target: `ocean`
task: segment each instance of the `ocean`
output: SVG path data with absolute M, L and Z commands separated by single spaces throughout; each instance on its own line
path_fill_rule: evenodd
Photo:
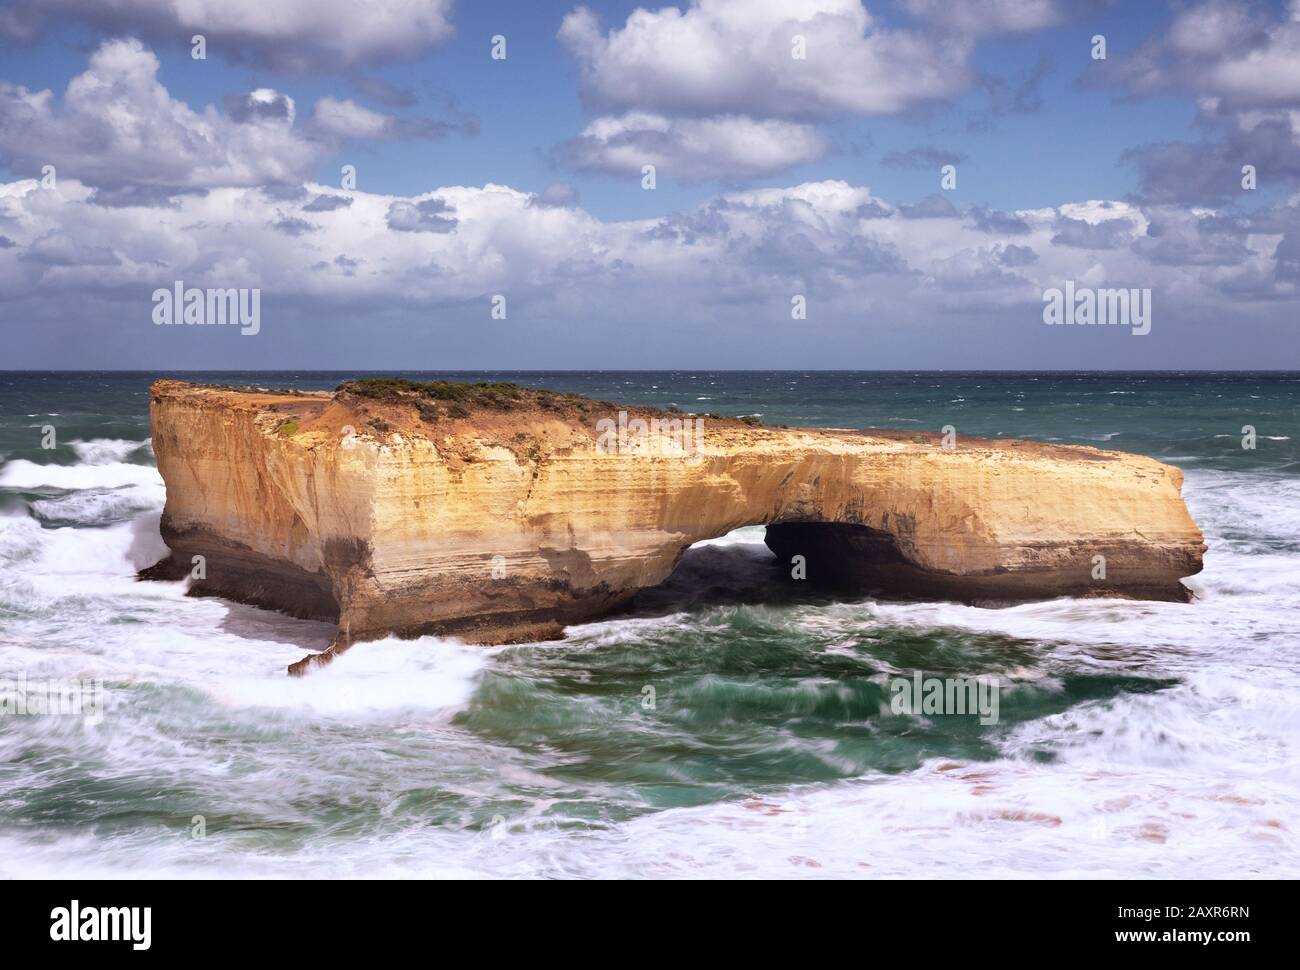
M 1300 862 L 1300 373 L 408 372 L 420 379 L 507 380 L 602 398 L 810 426 L 899 428 L 1080 444 L 1143 453 L 1184 469 L 1186 500 L 1210 547 L 1190 604 L 1070 598 L 993 610 L 954 604 L 766 595 L 770 561 L 758 526 L 700 544 L 679 576 L 620 616 L 571 628 L 565 641 L 485 648 L 430 637 L 364 643 L 301 680 L 285 676 L 285 666 L 328 642 L 333 628 L 222 600 L 186 598 L 183 583 L 136 582 L 134 573 L 163 555 L 157 524 L 165 493 L 149 447 L 148 386 L 155 377 L 325 389 L 359 373 L 0 373 L 0 693 L 47 680 L 103 683 L 99 716 L 0 713 L 0 876 L 354 877 L 1296 877 Z M 996 677 L 1002 689 L 997 723 L 966 715 L 897 714 L 889 707 L 891 677 Z

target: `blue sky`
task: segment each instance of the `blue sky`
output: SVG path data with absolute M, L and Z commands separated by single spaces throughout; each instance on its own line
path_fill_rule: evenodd
M 1285 3 L 1115 3 L 1063 0 L 733 2 L 713 0 L 681 5 L 589 4 L 376 0 L 378 27 L 351 25 L 353 4 L 288 0 L 270 17 L 254 2 L 196 3 L 185 21 L 161 0 L 125 0 L 110 14 L 84 0 L 15 0 L 0 23 L 0 309 L 14 366 L 845 367 L 1297 367 L 1300 162 L 1300 5 Z M 1042 292 L 1065 281 L 1152 289 L 1157 310 L 1151 333 L 1043 327 Z M 223 328 L 154 329 L 150 294 L 177 279 L 198 287 L 259 287 L 266 324 L 253 339 Z M 356 190 L 312 205 L 347 163 L 357 166 Z M 781 65 L 787 36 L 809 35 L 809 65 Z M 1247 193 L 1236 184 L 1242 163 L 1259 167 L 1259 188 Z M 511 301 L 506 321 L 493 320 L 485 308 L 498 293 Z M 658 162 L 654 191 L 641 187 L 641 157 Z M 957 187 L 941 191 L 938 164 L 956 162 Z M 808 320 L 789 319 L 794 294 L 808 298 Z M 189 37 L 206 35 L 207 59 L 191 58 Z M 1106 36 L 1106 60 L 1090 57 L 1091 37 Z M 506 37 L 506 59 L 489 57 L 496 34 Z M 55 165 L 57 185 L 41 185 L 42 165 Z M 608 142 L 590 134 L 612 124 Z

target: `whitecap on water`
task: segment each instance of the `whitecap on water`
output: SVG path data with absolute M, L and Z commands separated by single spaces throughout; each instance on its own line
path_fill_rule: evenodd
M 477 687 L 477 678 L 489 661 L 484 649 L 455 641 L 430 637 L 406 641 L 391 637 L 355 645 L 328 665 L 302 678 L 228 675 L 204 686 L 217 702 L 233 706 L 309 710 L 315 713 L 346 717 L 385 716 L 404 710 L 437 711 L 449 716 L 468 702 Z
M 142 441 L 119 439 L 72 440 L 69 444 L 82 463 L 93 465 L 105 465 L 123 462 L 132 457 L 145 457 L 152 458 L 152 439 Z
M 1000 729 L 993 761 L 931 759 L 915 770 L 812 785 L 771 785 L 757 795 L 605 821 L 601 803 L 630 797 L 599 777 L 547 772 L 548 762 L 489 734 L 481 736 L 455 722 L 506 652 L 547 646 L 481 648 L 435 638 L 363 642 L 301 680 L 285 676 L 285 665 L 326 644 L 334 628 L 219 600 L 186 598 L 184 583 L 137 583 L 134 572 L 164 554 L 156 520 L 163 496 L 156 469 L 128 462 L 140 444 L 102 439 L 72 467 L 13 461 L 0 470 L 3 487 L 71 490 L 33 503 L 36 516 L 0 516 L 0 667 L 64 677 L 99 676 L 108 684 L 110 717 L 94 728 L 24 724 L 9 736 L 42 745 L 95 781 L 104 812 L 141 803 L 103 795 L 114 785 L 143 792 L 171 791 L 189 819 L 188 789 L 252 812 L 240 827 L 193 842 L 164 827 L 88 837 L 82 814 L 98 809 L 70 804 L 71 824 L 42 831 L 38 855 L 21 825 L 0 833 L 0 875 L 22 875 L 9 860 L 39 858 L 39 874 L 367 875 L 978 876 L 1288 875 L 1295 856 L 1300 780 L 1287 744 L 1296 736 L 1300 599 L 1300 482 L 1243 473 L 1188 472 L 1184 491 L 1211 547 L 1191 604 L 1069 599 L 990 610 L 949 603 L 851 603 L 769 611 L 794 626 L 820 629 L 831 651 L 852 652 L 863 633 L 894 627 L 925 637 L 939 627 L 1012 637 L 1033 656 L 1006 666 L 1009 681 L 1044 683 L 1065 670 L 1089 675 L 1117 669 L 1161 683 L 1153 692 L 1122 692 Z M 702 637 L 731 635 L 695 612 L 620 618 L 572 628 L 564 651 L 646 649 L 677 626 Z M 311 806 L 334 801 L 363 809 L 362 835 L 312 825 Z M 448 824 L 399 806 L 433 788 L 463 807 L 464 819 Z M 763 527 L 751 525 L 701 545 L 763 544 Z M 554 759 L 568 766 L 594 755 L 559 744 Z M 557 809 L 556 789 L 585 811 Z M 496 828 L 479 825 L 499 811 L 506 820 Z M 146 514 L 122 521 L 138 501 Z
M 162 485 L 162 479 L 156 467 L 120 462 L 68 465 L 42 464 L 23 459 L 7 462 L 0 470 L 0 487 L 27 489 L 46 487 L 71 490 L 95 488 L 113 488 L 129 485 Z
M 111 489 L 87 489 L 73 492 L 59 497 L 35 500 L 30 503 L 33 514 L 45 525 L 54 526 L 66 525 L 103 526 L 130 520 L 142 512 L 160 507 L 165 500 L 165 488 L 161 483 L 123 486 Z

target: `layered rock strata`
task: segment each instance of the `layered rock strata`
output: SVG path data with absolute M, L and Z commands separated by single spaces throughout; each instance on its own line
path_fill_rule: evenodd
M 609 614 L 642 589 L 663 582 L 690 544 L 747 525 L 764 524 L 780 569 L 808 580 L 887 594 L 1001 603 L 1071 594 L 1187 600 L 1181 579 L 1199 571 L 1205 545 L 1180 496 L 1180 470 L 1145 457 L 1084 447 L 960 438 L 949 448 L 937 434 L 783 428 L 633 408 L 507 385 L 410 384 L 399 381 L 352 382 L 331 393 L 203 386 L 164 379 L 152 387 L 153 448 L 168 492 L 161 530 L 172 555 L 144 574 L 155 579 L 193 576 L 200 555 L 203 577 L 190 579 L 193 595 L 215 595 L 339 623 L 339 637 L 325 658 L 357 640 L 436 633 L 489 644 L 559 637 L 565 625 Z

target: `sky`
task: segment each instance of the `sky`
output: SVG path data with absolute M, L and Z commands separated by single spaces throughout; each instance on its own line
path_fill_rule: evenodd
M 1287 369 L 1300 367 L 1300 1 L 1148 0 L 697 0 L 676 6 L 489 0 L 0 0 L 0 369 Z M 1054 326 L 1043 320 L 1050 293 L 1126 289 L 1150 312 L 1146 325 Z M 257 327 L 159 323 L 178 281 L 202 302 L 211 290 L 257 291 Z

